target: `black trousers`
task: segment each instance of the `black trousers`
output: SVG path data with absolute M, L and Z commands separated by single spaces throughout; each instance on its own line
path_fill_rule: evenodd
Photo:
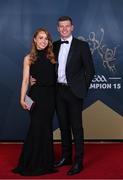
M 58 84 L 57 86 L 56 105 L 57 114 L 59 122 L 61 133 L 62 151 L 62 157 L 71 158 L 72 158 L 72 135 L 73 133 L 73 137 L 75 145 L 75 155 L 74 160 L 77 161 L 81 161 L 83 160 L 84 146 L 83 144 L 84 140 L 83 130 L 82 123 L 82 111 L 83 99 L 80 99 L 75 96 L 70 89 L 70 87 L 69 86 L 65 86 L 61 84 Z M 71 131 L 72 129 L 72 134 L 71 135 Z

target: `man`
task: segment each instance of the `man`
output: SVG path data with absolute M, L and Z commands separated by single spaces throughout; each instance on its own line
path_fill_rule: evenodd
M 54 52 L 56 57 L 57 63 L 56 67 L 57 77 L 56 105 L 56 109 L 60 127 L 61 133 L 62 148 L 62 152 L 61 159 L 55 165 L 55 167 L 59 167 L 64 165 L 73 164 L 67 173 L 69 175 L 73 175 L 80 172 L 83 168 L 84 144 L 83 145 L 84 140 L 82 122 L 82 110 L 83 100 L 86 95 L 91 81 L 94 75 L 94 67 L 92 59 L 90 50 L 87 42 L 84 42 L 73 37 L 72 33 L 74 28 L 71 18 L 67 16 L 63 16 L 58 19 L 57 26 L 58 31 L 60 35 L 60 40 L 54 42 Z M 72 162 L 72 135 L 73 133 L 73 138 L 75 145 L 75 155 L 73 163 Z M 72 129 L 72 133 L 71 135 L 71 131 Z

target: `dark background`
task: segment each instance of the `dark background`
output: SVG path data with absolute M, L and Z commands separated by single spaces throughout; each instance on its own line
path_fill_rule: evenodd
M 58 37 L 56 26 L 57 18 L 62 15 L 68 15 L 72 17 L 75 26 L 74 35 L 77 37 L 83 37 L 87 40 L 94 51 L 93 56 L 96 72 L 100 76 L 104 75 L 108 82 L 110 77 L 120 77 L 119 83 L 121 84 L 121 89 L 113 89 L 108 90 L 100 89 L 90 89 L 88 96 L 85 101 L 84 108 L 86 108 L 99 99 L 109 106 L 115 111 L 122 115 L 123 113 L 122 73 L 123 65 L 122 57 L 123 51 L 123 19 L 122 21 L 123 13 L 123 0 L 76 0 L 78 1 L 64 0 L 60 1 L 56 0 L 8 0 L 1 0 L 0 3 L 0 140 L 23 140 L 27 131 L 29 123 L 29 119 L 27 111 L 22 110 L 19 103 L 20 90 L 21 86 L 23 57 L 29 52 L 31 45 L 33 33 L 38 27 L 44 27 L 48 29 L 55 41 Z M 116 48 L 115 58 L 111 62 L 116 68 L 114 72 L 107 67 L 103 67 L 103 62 L 99 53 L 98 49 L 96 49 L 96 42 L 98 44 L 103 35 L 103 38 L 101 46 L 105 45 L 103 54 L 104 56 L 107 50 Z M 58 127 L 56 116 L 54 119 L 54 130 Z M 89 40 L 89 35 L 96 35 L 96 39 L 90 38 Z M 103 34 L 101 29 L 105 32 Z

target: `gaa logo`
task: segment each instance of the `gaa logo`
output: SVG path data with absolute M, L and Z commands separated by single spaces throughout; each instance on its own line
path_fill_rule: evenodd
M 98 82 L 98 83 L 100 82 L 104 83 L 102 82 L 107 82 L 107 80 L 104 75 L 94 75 L 94 77 L 92 81 L 93 83 Z

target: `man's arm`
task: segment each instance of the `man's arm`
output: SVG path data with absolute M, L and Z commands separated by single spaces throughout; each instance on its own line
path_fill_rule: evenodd
M 31 76 L 30 77 L 30 84 L 32 87 L 35 83 L 36 85 L 36 79 Z
M 95 70 L 93 61 L 91 53 L 89 46 L 87 42 L 84 42 L 83 47 L 83 51 L 82 55 L 83 61 L 85 72 L 87 87 L 89 88 L 91 82 L 95 73 Z

